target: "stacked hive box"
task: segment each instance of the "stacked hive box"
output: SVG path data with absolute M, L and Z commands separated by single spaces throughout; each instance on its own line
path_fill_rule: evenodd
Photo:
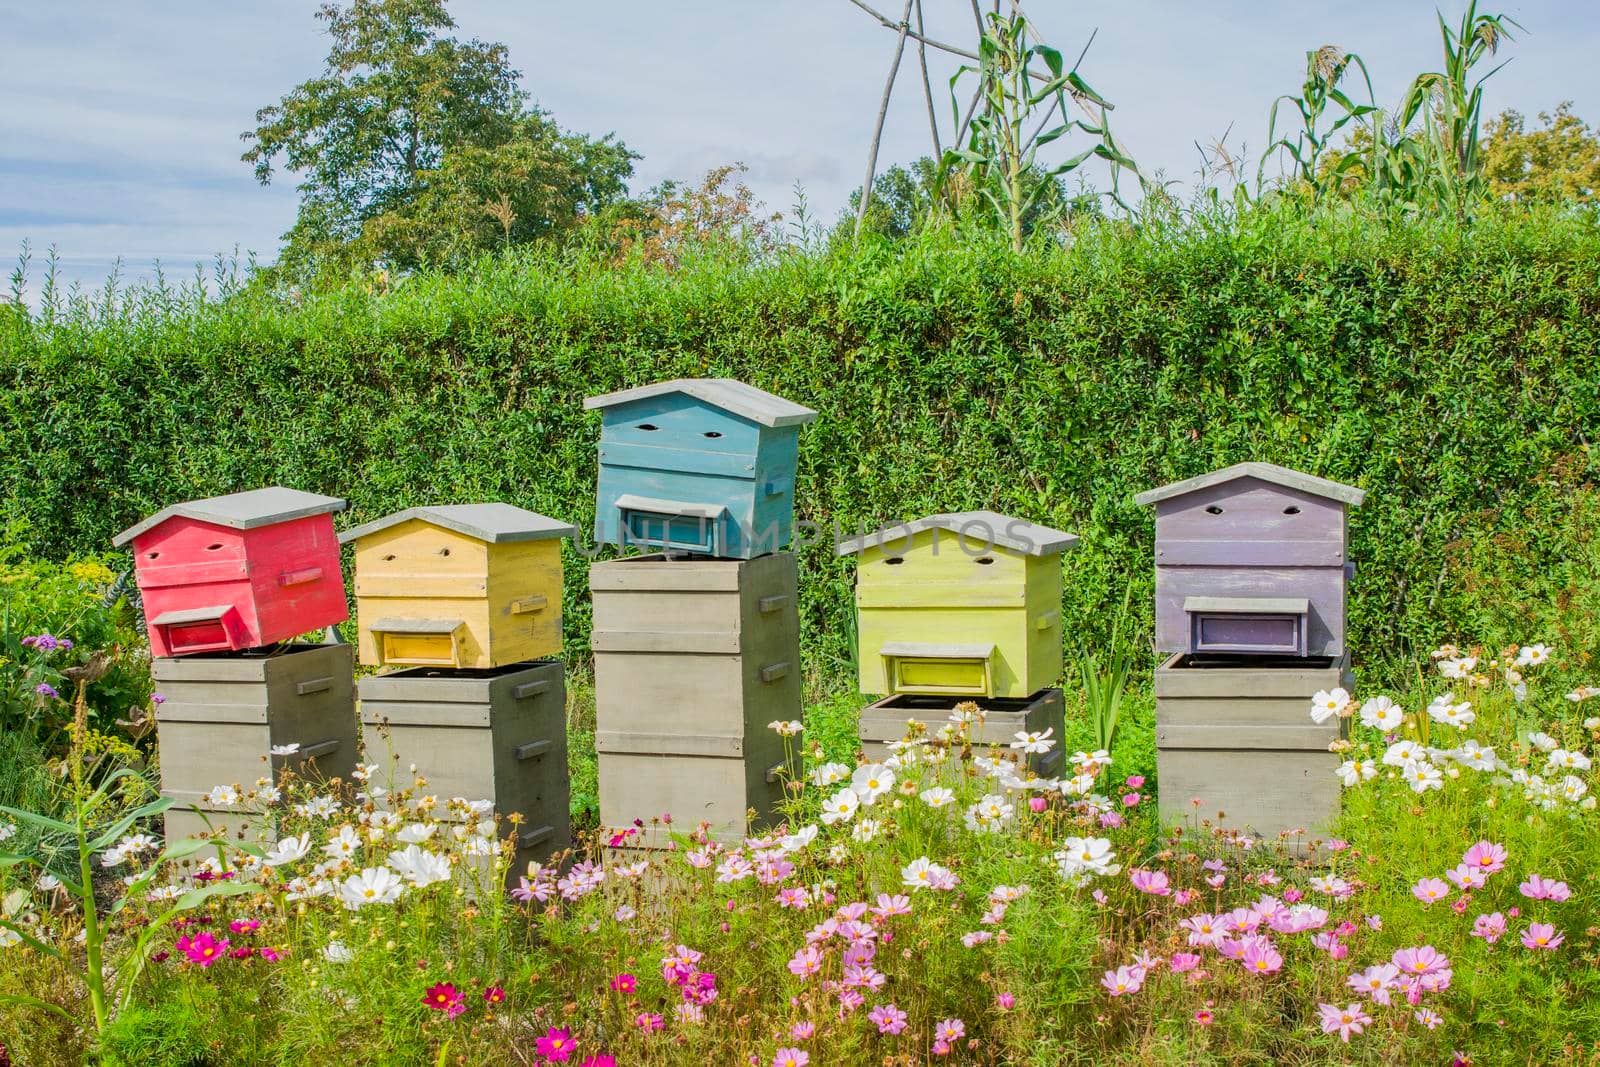
M 601 823 L 633 844 L 659 845 L 661 815 L 685 831 L 705 822 L 719 839 L 735 840 L 746 832 L 749 811 L 768 819 L 787 777 L 782 740 L 767 724 L 800 718 L 796 560 L 791 553 L 778 550 L 790 542 L 799 427 L 816 417 L 813 411 L 734 380 L 688 378 L 588 399 L 585 407 L 603 410 L 596 531 L 600 542 L 661 551 L 591 565 Z
M 564 523 L 502 503 L 410 508 L 348 531 L 340 539 L 354 543 L 360 662 L 390 670 L 361 679 L 359 689 L 369 757 L 383 756 L 397 788 L 412 786 L 414 766 L 436 796 L 490 800 L 501 817 L 518 816 L 516 854 L 509 869 L 514 875 L 527 861 L 543 859 L 570 844 L 564 678 L 560 656 L 562 584 L 560 538 L 575 531 Z
M 882 759 L 915 721 L 937 730 L 960 701 L 976 701 L 985 713 L 973 740 L 1005 746 L 1020 732 L 1062 734 L 1063 706 L 1061 690 L 1049 687 L 1062 673 L 1061 553 L 1076 544 L 1074 535 L 987 511 L 937 514 L 903 525 L 840 542 L 837 553 L 857 556 L 857 599 L 860 689 L 865 694 L 889 694 L 862 711 L 860 735 L 867 758 Z M 1054 748 L 1030 759 L 1036 772 L 1053 776 L 1060 767 L 1061 750 Z
M 172 505 L 116 536 L 114 545 L 132 545 L 136 579 L 144 602 L 156 680 L 165 700 L 156 711 L 164 793 L 180 801 L 166 815 L 168 838 L 188 837 L 209 824 L 250 831 L 260 822 L 205 797 L 215 786 L 234 785 L 245 791 L 286 766 L 331 777 L 348 774 L 357 759 L 350 649 L 341 645 L 287 644 L 295 636 L 336 624 L 348 617 L 332 514 L 345 506 L 340 499 L 275 487 Z
M 1156 671 L 1158 767 L 1162 816 L 1176 822 L 1200 817 L 1221 825 L 1269 837 L 1291 830 L 1324 828 L 1338 813 L 1337 757 L 1328 750 L 1340 733 L 1341 719 L 1317 726 L 1308 715 L 1314 693 L 1352 684 L 1345 632 L 1346 587 L 1353 566 L 1347 562 L 1347 508 L 1361 504 L 1365 491 L 1265 463 L 1244 463 L 1138 495 L 1135 502 L 1156 505 L 1156 650 L 1171 655 Z

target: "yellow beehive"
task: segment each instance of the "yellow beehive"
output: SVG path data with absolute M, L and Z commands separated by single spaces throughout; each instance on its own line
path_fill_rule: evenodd
M 504 503 L 409 508 L 346 532 L 339 540 L 355 543 L 355 586 L 361 663 L 376 666 L 441 666 L 453 668 L 491 668 L 560 654 L 562 579 L 559 538 L 575 533 L 573 526 Z
M 1061 553 L 1076 543 L 1074 535 L 986 511 L 936 515 L 839 543 L 838 554 L 858 556 L 856 589 L 860 688 L 863 693 L 1025 698 L 1054 683 L 1062 670 L 1061 593 Z

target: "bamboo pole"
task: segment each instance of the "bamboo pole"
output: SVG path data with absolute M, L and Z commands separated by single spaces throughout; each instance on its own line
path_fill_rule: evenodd
M 854 235 L 859 236 L 865 220 L 875 176 L 875 169 L 884 125 L 906 40 L 910 30 L 909 22 L 914 0 L 905 0 L 905 8 L 898 29 L 897 41 L 894 56 L 884 88 L 869 151 L 865 177 L 859 202 Z M 851 0 L 859 6 L 866 7 L 858 0 Z

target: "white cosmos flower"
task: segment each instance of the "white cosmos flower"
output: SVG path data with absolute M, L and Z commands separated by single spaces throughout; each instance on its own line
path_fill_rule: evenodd
M 1063 843 L 1063 849 L 1055 853 L 1054 857 L 1061 877 L 1070 884 L 1080 886 L 1087 884 L 1093 877 L 1115 875 L 1122 867 L 1114 862 L 1115 854 L 1108 839 L 1100 838 L 1068 837 Z
M 1104 768 L 1111 766 L 1113 761 L 1108 751 L 1103 749 L 1088 753 L 1080 751 L 1073 754 L 1070 760 L 1081 774 L 1094 775 Z
M 1314 722 L 1320 724 L 1331 718 L 1345 714 L 1351 702 L 1350 694 L 1340 686 L 1330 690 L 1319 690 L 1313 695 L 1310 715 Z
M 1042 732 L 1018 732 L 1014 735 L 1016 739 L 1008 747 L 1032 754 L 1040 754 L 1047 753 L 1057 744 L 1051 737 L 1054 727 L 1048 727 Z
M 1477 718 L 1470 702 L 1453 702 L 1453 694 L 1446 693 L 1434 699 L 1427 707 L 1427 714 L 1435 721 L 1458 728 L 1463 728 L 1473 722 Z
M 15 835 L 17 828 L 14 823 L 4 821 L 0 821 L 0 842 L 7 840 Z
M 217 785 L 202 798 L 210 805 L 220 808 L 232 808 L 240 802 L 240 795 L 237 789 L 230 785 Z
M 1554 738 L 1542 732 L 1535 731 L 1529 734 L 1528 743 L 1537 749 L 1548 752 L 1558 748 L 1559 744 Z
M 350 962 L 355 956 L 343 942 L 336 940 L 331 940 L 322 951 L 322 956 L 326 961 L 334 963 L 343 963 Z
M 1493 771 L 1497 765 L 1494 748 L 1484 747 L 1474 740 L 1468 738 L 1457 751 L 1455 757 L 1458 762 L 1471 769 L 1481 771 Z
M 775 721 L 770 723 L 768 727 L 782 736 L 795 736 L 802 732 L 803 724 L 799 721 Z
M 1432 789 L 1443 789 L 1442 773 L 1430 763 L 1412 760 L 1406 763 L 1402 770 L 1402 774 L 1410 788 L 1415 792 L 1420 794 Z
M 438 882 L 447 881 L 452 873 L 449 859 L 413 844 L 403 850 L 391 852 L 388 857 L 388 865 L 409 882 L 413 888 L 419 889 Z
M 355 855 L 361 846 L 361 838 L 352 826 L 344 823 L 323 847 L 324 853 L 335 859 L 347 859 Z
M 1560 787 L 1563 797 L 1570 802 L 1580 802 L 1588 792 L 1588 786 L 1582 779 L 1574 775 L 1566 775 Z
M 950 873 L 940 865 L 932 862 L 927 856 L 922 856 L 903 868 L 901 872 L 903 885 L 915 889 L 936 886 Z
M 1404 711 L 1385 695 L 1379 695 L 1364 702 L 1360 709 L 1360 721 L 1366 726 L 1386 733 L 1398 729 L 1404 721 Z
M 403 894 L 405 887 L 401 879 L 386 867 L 365 868 L 359 875 L 353 875 L 339 885 L 338 893 L 346 908 L 353 911 L 368 905 L 393 903 Z
M 1439 671 L 1442 676 L 1453 679 L 1463 679 L 1469 676 L 1478 663 L 1476 657 L 1470 656 L 1459 656 L 1440 660 L 1437 665 Z
M 851 779 L 851 788 L 863 805 L 871 805 L 894 785 L 895 779 L 894 772 L 881 764 L 869 764 L 857 768 Z
M 872 841 L 881 830 L 882 824 L 879 820 L 871 819 L 863 819 L 854 825 L 851 835 L 853 840 L 864 843 Z
M 1550 657 L 1551 649 L 1546 644 L 1533 644 L 1521 647 L 1514 663 L 1519 667 L 1539 666 L 1547 661 Z
M 812 770 L 810 776 L 813 783 L 821 788 L 837 784 L 847 779 L 851 771 L 846 765 L 839 763 L 826 763 Z
M 953 803 L 955 799 L 955 794 L 951 789 L 943 787 L 932 787 L 921 792 L 918 797 L 929 807 L 937 809 Z
M 860 807 L 860 799 L 853 789 L 846 787 L 824 801 L 821 819 L 824 824 L 831 825 L 841 821 L 849 821 Z
M 289 837 L 278 840 L 274 846 L 264 855 L 264 863 L 270 867 L 277 867 L 298 861 L 308 854 L 310 846 L 310 835 L 306 832 L 294 837 Z
M 372 776 L 378 772 L 380 768 L 378 764 L 372 764 L 358 763 L 356 767 L 351 771 L 351 777 L 355 780 L 365 782 L 370 780 Z
M 1342 763 L 1336 772 L 1346 787 L 1353 787 L 1361 782 L 1373 779 L 1378 773 L 1377 768 L 1370 760 L 1362 759 L 1353 759 Z
M 1403 739 L 1388 746 L 1381 761 L 1386 766 L 1401 767 L 1408 763 L 1425 757 L 1424 749 L 1414 741 L 1407 739 Z
M 1571 771 L 1579 771 L 1591 769 L 1591 759 L 1581 752 L 1556 748 L 1549 752 L 1547 758 L 1547 767 L 1554 769 L 1563 769 Z
M 300 743 L 292 743 L 288 744 L 271 746 L 270 751 L 270 755 L 277 757 L 283 757 L 292 756 L 298 753 L 300 749 Z
M 59 888 L 62 884 L 58 878 L 47 872 L 42 874 L 36 879 L 35 884 L 36 888 L 43 892 L 50 892 Z
M 397 840 L 404 844 L 418 844 L 428 841 L 434 834 L 437 828 L 437 824 L 411 823 L 404 827 L 395 835 Z
M 817 837 L 819 830 L 815 824 L 809 824 L 799 829 L 794 833 L 781 838 L 779 844 L 785 852 L 793 852 L 801 850 L 811 844 Z
M 984 797 L 977 803 L 969 807 L 965 815 L 965 823 L 968 829 L 977 832 L 999 832 L 1010 822 L 1014 814 L 1014 806 L 1001 795 L 991 794 Z
M 337 799 L 331 796 L 319 796 L 303 804 L 296 805 L 295 811 L 303 816 L 325 819 L 329 818 L 339 810 L 341 805 Z
M 1096 783 L 1095 774 L 1083 773 L 1061 780 L 1058 787 L 1063 796 L 1087 796 L 1092 793 Z

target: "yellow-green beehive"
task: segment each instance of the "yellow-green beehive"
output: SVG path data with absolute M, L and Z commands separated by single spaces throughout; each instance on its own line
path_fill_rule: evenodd
M 914 694 L 1001 698 L 1026 698 L 1055 682 L 1062 670 L 1061 553 L 1076 544 L 1075 535 L 988 511 L 937 514 L 837 544 L 838 555 L 856 555 L 860 691 L 870 694 Z
M 559 539 L 576 531 L 566 523 L 503 503 L 412 507 L 343 533 L 339 540 L 354 543 L 360 663 L 373 666 L 431 666 L 458 669 L 487 669 L 561 654 L 562 574 Z

